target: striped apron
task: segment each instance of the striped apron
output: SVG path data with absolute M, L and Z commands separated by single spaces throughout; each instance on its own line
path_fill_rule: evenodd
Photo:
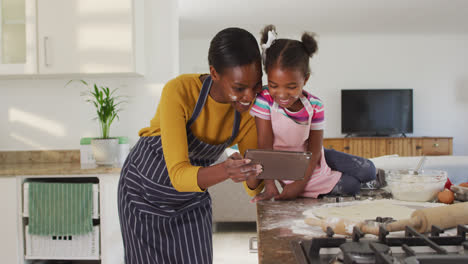
M 118 200 L 119 216 L 125 251 L 125 260 L 126 264 L 143 263 L 212 263 L 212 218 L 211 199 L 208 192 L 178 192 L 173 186 L 169 177 L 163 153 L 160 135 L 151 137 L 141 137 L 127 158 L 122 169 L 118 190 Z M 236 110 L 234 124 L 231 136 L 226 142 L 216 145 L 207 144 L 193 135 L 190 128 L 199 115 L 208 97 L 212 82 L 209 76 L 204 82 L 193 113 L 186 126 L 189 158 L 192 165 L 205 167 L 214 163 L 232 142 L 238 133 L 240 121 L 240 115 Z

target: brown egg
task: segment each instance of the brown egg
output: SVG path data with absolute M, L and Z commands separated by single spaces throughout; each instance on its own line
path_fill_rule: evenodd
M 438 198 L 439 202 L 441 202 L 447 204 L 452 204 L 454 200 L 454 193 L 448 189 L 446 189 L 438 193 Z
M 464 183 L 459 184 L 459 186 L 464 187 L 468 187 L 468 182 Z

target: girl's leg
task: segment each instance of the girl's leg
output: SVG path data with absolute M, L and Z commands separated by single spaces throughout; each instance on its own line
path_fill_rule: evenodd
M 328 165 L 332 170 L 339 171 L 343 173 L 342 179 L 349 178 L 344 176 L 346 175 L 350 176 L 354 179 L 357 180 L 361 183 L 368 182 L 376 179 L 376 169 L 374 165 L 370 160 L 360 157 L 337 151 L 332 149 L 328 149 L 324 148 L 325 158 Z
M 344 173 L 343 172 L 342 176 L 338 182 L 329 194 L 334 195 L 354 195 L 359 193 L 360 191 L 361 184 L 360 180 L 348 174 Z

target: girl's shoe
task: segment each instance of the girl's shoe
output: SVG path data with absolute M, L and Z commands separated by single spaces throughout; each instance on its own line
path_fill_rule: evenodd
M 376 179 L 368 182 L 362 183 L 361 184 L 361 189 L 379 189 L 386 186 L 387 184 L 386 180 L 385 179 L 385 170 L 381 169 L 377 169 Z

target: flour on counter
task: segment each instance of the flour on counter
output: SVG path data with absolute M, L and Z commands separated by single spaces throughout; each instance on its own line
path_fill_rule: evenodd
M 334 218 L 342 218 L 357 221 L 361 221 L 369 219 L 374 219 L 377 217 L 391 217 L 397 220 L 406 219 L 410 217 L 414 210 L 423 208 L 440 206 L 444 204 L 417 202 L 407 202 L 388 199 L 382 200 L 372 200 L 356 201 L 339 203 L 327 204 L 307 210 L 303 214 L 307 217 L 313 217 L 321 219 Z
M 322 211 L 339 208 L 344 208 L 364 204 L 368 207 L 370 206 L 375 210 L 375 206 L 389 204 L 394 206 L 399 209 L 408 210 L 404 213 L 404 218 L 408 218 L 413 210 L 444 205 L 445 204 L 417 202 L 409 202 L 385 199 L 387 200 L 372 200 L 356 201 L 324 204 L 311 207 L 310 205 L 298 204 L 291 205 L 286 211 L 281 204 L 270 206 L 270 210 L 264 217 L 261 228 L 263 230 L 282 229 L 278 232 L 278 236 L 284 236 L 301 235 L 305 238 L 322 237 L 326 235 L 319 226 L 312 226 L 308 225 L 303 221 L 307 218 L 311 217 L 320 219 L 315 213 L 317 210 Z M 303 212 L 301 216 L 291 219 L 291 212 Z M 371 217 L 365 216 L 365 219 L 374 218 L 381 215 L 371 214 Z M 349 231 L 352 232 L 352 225 L 349 226 Z M 389 216 L 386 211 L 383 216 Z M 342 219 L 344 214 L 338 214 Z M 334 235 L 338 237 L 345 237 L 340 235 Z M 365 235 L 369 237 L 374 235 Z M 337 219 L 339 217 L 333 216 Z
M 282 205 L 278 204 L 278 206 L 272 205 L 268 214 L 262 222 L 263 223 L 261 228 L 262 230 L 283 229 L 278 232 L 278 236 L 282 236 L 301 235 L 307 238 L 317 237 L 324 236 L 325 234 L 320 227 L 312 226 L 307 225 L 304 221 L 305 216 L 301 215 L 295 219 L 291 219 L 290 214 L 291 211 L 299 212 L 303 212 L 311 207 L 301 204 L 296 204 L 289 207 L 287 211 L 285 211 Z
M 307 237 L 317 237 L 324 236 L 326 233 L 322 231 L 321 227 L 315 226 L 310 226 L 306 224 L 303 220 L 294 220 L 292 224 L 291 223 L 290 228 L 293 233 L 303 235 Z
M 325 234 L 320 227 L 307 225 L 304 221 L 304 219 L 292 220 L 288 219 L 290 220 L 277 221 L 274 223 L 265 225 L 262 229 L 269 230 L 277 228 L 280 228 L 291 231 L 291 233 L 301 235 L 305 237 L 311 237 L 309 238 L 324 236 Z M 286 232 L 280 232 L 279 236 L 286 236 L 289 234 Z

